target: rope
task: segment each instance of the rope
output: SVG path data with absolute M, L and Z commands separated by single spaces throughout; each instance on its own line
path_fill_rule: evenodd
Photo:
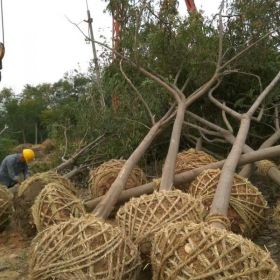
M 276 167 L 275 163 L 272 162 L 268 160 L 262 160 L 257 163 L 258 168 L 258 172 L 260 175 L 267 176 L 270 169 L 270 168 L 275 167 Z
M 225 229 L 230 230 L 231 228 L 231 223 L 228 217 L 221 215 L 208 215 L 205 219 L 205 220 L 208 224 L 219 223 L 223 225 Z

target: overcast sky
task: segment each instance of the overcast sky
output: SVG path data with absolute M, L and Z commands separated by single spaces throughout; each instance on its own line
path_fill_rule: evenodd
M 66 17 L 78 24 L 81 29 L 86 33 L 88 33 L 87 23 L 83 21 L 86 19 L 86 0 L 3 0 L 4 17 L 5 43 L 6 52 L 3 60 L 2 79 L 0 83 L 0 90 L 4 87 L 11 87 L 16 93 L 20 93 L 25 84 L 35 85 L 46 82 L 51 83 L 58 81 L 66 72 L 70 72 L 74 69 L 78 69 L 83 72 L 87 70 L 89 62 L 92 58 L 92 52 L 91 45 L 86 43 L 83 36 L 74 25 L 70 24 Z M 112 19 L 108 14 L 104 14 L 105 4 L 104 0 L 88 0 L 89 9 L 93 20 L 94 35 L 97 40 L 100 35 L 105 35 L 110 43 Z M 217 11 L 220 0 L 196 0 L 196 6 L 200 9 L 204 10 L 206 14 L 211 15 Z M 179 0 L 181 13 L 186 12 L 184 0 Z M 0 30 L 0 41 L 2 41 L 2 33 Z

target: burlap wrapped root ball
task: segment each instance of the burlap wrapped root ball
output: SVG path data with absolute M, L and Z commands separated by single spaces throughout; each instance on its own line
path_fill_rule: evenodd
M 48 227 L 53 224 L 57 224 L 61 222 L 67 221 L 70 217 L 80 217 L 86 213 L 85 209 L 81 200 L 70 191 L 63 186 L 58 183 L 51 183 L 46 185 L 44 189 L 40 193 L 37 197 L 32 207 L 32 216 L 38 232 Z
M 33 222 L 33 216 L 32 218 L 31 208 L 36 198 L 43 188 L 48 184 L 54 182 L 58 183 L 63 186 L 70 191 L 75 192 L 74 188 L 70 181 L 62 176 L 54 172 L 47 172 L 43 173 L 38 173 L 28 178 L 20 185 L 17 193 L 15 196 L 15 215 L 14 215 L 16 223 L 23 234 L 29 236 L 33 236 L 36 232 L 36 228 Z
M 178 153 L 176 159 L 175 174 L 177 174 L 197 168 L 217 161 L 214 157 L 202 151 L 200 151 L 192 148 Z M 186 191 L 191 183 L 186 183 L 179 186 L 177 187 L 180 189 Z
M 228 213 L 228 217 L 231 224 L 231 230 L 236 233 L 251 236 L 259 229 L 266 219 L 267 202 L 259 190 L 246 179 L 236 174 L 235 173 L 232 187 Z M 189 193 L 195 197 L 201 197 L 206 210 L 209 212 L 215 193 L 221 173 L 221 169 L 209 169 L 202 172 L 192 183 L 189 189 Z
M 41 232 L 36 236 L 31 245 L 31 253 L 29 270 L 30 274 L 30 279 L 35 280 L 51 279 L 62 280 L 78 279 L 83 280 L 93 279 L 98 280 L 119 280 L 136 279 L 140 268 L 141 263 L 137 247 L 121 232 L 119 228 L 112 226 L 98 219 L 93 215 L 86 215 L 80 218 L 73 218 L 68 221 L 52 226 Z
M 1 185 L 0 186 L 0 231 L 2 231 L 10 221 L 10 218 L 13 212 L 13 200 L 12 202 L 13 197 L 12 193 L 5 187 Z
M 271 258 L 268 252 L 266 252 L 249 240 L 225 230 L 212 227 L 204 223 L 194 224 L 178 223 L 180 224 L 172 224 L 155 235 L 151 256 L 153 271 L 153 280 L 171 280 L 178 279 L 185 280 L 189 279 L 194 280 L 227 280 L 232 279 L 241 280 L 274 280 L 279 279 L 280 275 L 277 266 Z
M 166 226 L 168 223 L 184 221 L 202 222 L 205 212 L 201 200 L 195 198 L 188 194 L 184 193 L 179 190 L 175 190 L 173 191 L 169 191 L 155 192 L 150 195 L 144 195 L 137 198 L 133 198 L 122 207 L 121 207 L 117 213 L 116 219 L 119 226 L 133 242 L 139 245 L 141 252 L 144 258 L 148 258 L 151 247 L 151 241 L 155 233 Z
M 89 185 L 92 196 L 92 198 L 96 198 L 105 194 L 109 189 L 117 177 L 121 169 L 126 161 L 124 160 L 120 160 L 112 159 L 112 160 L 105 162 L 90 172 L 90 176 Z M 125 189 L 132 188 L 146 183 L 146 177 L 144 173 L 140 168 L 136 166 L 132 171 L 128 179 Z

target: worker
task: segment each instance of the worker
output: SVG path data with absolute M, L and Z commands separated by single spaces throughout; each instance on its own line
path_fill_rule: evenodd
M 0 169 L 0 184 L 2 184 L 10 188 L 12 187 L 18 183 L 20 183 L 28 177 L 28 166 L 27 164 L 34 160 L 35 156 L 34 151 L 31 149 L 23 149 L 22 153 L 18 153 L 9 155 L 4 158 L 1 164 Z

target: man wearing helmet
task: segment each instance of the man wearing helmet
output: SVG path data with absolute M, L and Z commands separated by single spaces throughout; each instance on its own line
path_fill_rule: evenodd
M 20 183 L 22 179 L 20 175 L 23 175 L 23 180 L 26 179 L 28 176 L 28 167 L 27 163 L 28 163 L 34 160 L 35 156 L 34 151 L 30 149 L 23 149 L 23 153 L 12 154 L 5 157 L 0 166 L 0 184 L 2 184 L 8 187 L 9 188 L 13 187 L 15 184 Z

